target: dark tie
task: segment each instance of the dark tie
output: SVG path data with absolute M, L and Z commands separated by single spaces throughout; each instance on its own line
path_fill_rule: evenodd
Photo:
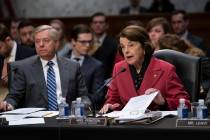
M 78 63 L 80 60 L 80 58 L 76 58 L 75 56 L 74 61 L 75 59 Z
M 50 60 L 47 64 L 49 67 L 47 73 L 47 83 L 48 99 L 48 110 L 57 110 L 58 106 L 57 108 L 57 99 L 56 90 L 56 86 L 55 73 L 53 67 L 54 63 L 51 61 Z

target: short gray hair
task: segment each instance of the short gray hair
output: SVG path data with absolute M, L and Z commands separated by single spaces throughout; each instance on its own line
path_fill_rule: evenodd
M 49 32 L 50 37 L 55 41 L 57 41 L 59 39 L 59 35 L 58 31 L 51 26 L 47 25 L 41 25 L 37 27 L 36 27 L 34 31 L 34 37 L 35 39 L 35 34 L 36 34 L 43 31 L 48 30 Z

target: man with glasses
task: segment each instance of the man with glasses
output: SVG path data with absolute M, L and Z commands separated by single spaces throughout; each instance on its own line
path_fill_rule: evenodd
M 107 33 L 109 26 L 106 15 L 104 13 L 98 12 L 91 16 L 91 23 L 90 25 L 92 30 L 94 34 L 94 47 L 90 50 L 89 54 L 90 54 L 95 58 L 103 63 L 105 72 L 105 78 L 107 79 L 111 77 L 112 71 L 114 64 L 115 57 L 117 52 L 117 47 L 118 45 L 116 39 L 111 36 Z
M 104 71 L 102 63 L 94 58 L 88 55 L 88 53 L 91 48 L 93 44 L 93 35 L 90 28 L 86 25 L 82 24 L 77 24 L 79 25 L 74 26 L 72 30 L 72 48 L 67 55 L 68 58 L 79 63 L 81 67 L 81 72 L 84 76 L 85 77 L 86 85 L 87 86 L 89 95 L 88 95 L 94 104 L 97 110 L 98 109 L 99 109 L 102 104 L 104 97 L 105 96 L 103 90 L 97 93 L 96 91 L 98 90 L 103 83 L 104 81 Z

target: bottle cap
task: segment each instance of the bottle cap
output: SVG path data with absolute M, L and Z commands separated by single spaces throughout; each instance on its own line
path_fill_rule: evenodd
M 198 99 L 199 105 L 204 105 L 204 99 L 199 99 L 199 101 Z
M 184 98 L 180 98 L 179 101 L 181 103 L 185 103 L 185 99 Z
M 80 103 L 81 101 L 81 97 L 77 97 L 76 100 L 77 103 Z

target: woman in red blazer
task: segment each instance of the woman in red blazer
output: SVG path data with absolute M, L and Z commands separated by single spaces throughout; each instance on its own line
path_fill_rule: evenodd
M 100 112 L 105 113 L 109 110 L 120 110 L 124 107 L 131 97 L 138 96 L 144 94 L 148 94 L 158 91 L 157 95 L 149 107 L 150 110 L 176 110 L 178 106 L 180 97 L 186 100 L 188 106 L 190 105 L 189 94 L 185 90 L 183 85 L 176 73 L 175 67 L 167 62 L 158 59 L 152 56 L 153 51 L 149 37 L 147 33 L 144 28 L 138 26 L 132 25 L 127 27 L 123 29 L 119 35 L 119 39 L 120 49 L 124 56 L 125 60 L 120 62 L 115 65 L 113 72 L 113 76 L 117 74 L 123 67 L 127 70 L 121 73 L 115 78 L 113 80 L 108 89 L 106 97 L 106 101 Z

